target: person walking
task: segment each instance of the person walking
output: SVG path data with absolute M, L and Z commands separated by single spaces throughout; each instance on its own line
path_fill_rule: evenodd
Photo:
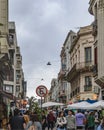
M 42 130 L 46 130 L 45 129 L 47 126 L 47 122 L 45 112 L 46 111 L 42 111 Z
M 26 111 L 23 115 L 23 116 L 25 120 L 26 124 L 28 123 L 30 119 L 29 118 L 29 111 Z
M 57 130 L 66 130 L 66 126 L 67 122 L 66 117 L 64 117 L 64 113 L 61 111 L 60 113 L 59 111 L 59 116 L 57 118 Z
M 86 120 L 85 116 L 82 112 L 81 114 L 81 110 L 78 110 L 78 113 L 75 114 L 76 122 L 76 129 L 79 130 L 85 130 L 85 126 Z
M 103 119 L 102 119 L 100 124 L 97 128 L 97 130 L 104 130 L 104 116 Z
M 68 110 L 68 116 L 66 116 L 67 124 L 67 130 L 75 130 L 76 129 L 75 116 L 73 115 L 73 111 L 72 110 Z
M 14 116 L 11 117 L 8 124 L 8 130 L 25 130 L 26 126 L 26 121 L 25 123 L 24 117 L 19 115 L 20 112 L 19 109 L 16 108 L 14 111 Z
M 55 119 L 53 112 L 52 111 L 52 109 L 47 116 L 47 118 L 48 130 L 51 128 L 51 130 L 53 130 L 55 121 L 56 121 L 56 117 Z
M 42 130 L 42 126 L 39 120 L 38 121 L 38 117 L 37 114 L 33 114 L 31 115 L 30 116 L 30 121 L 28 122 L 25 130 Z
M 95 128 L 95 121 L 94 112 L 91 111 L 88 116 L 87 119 L 87 130 L 94 130 Z

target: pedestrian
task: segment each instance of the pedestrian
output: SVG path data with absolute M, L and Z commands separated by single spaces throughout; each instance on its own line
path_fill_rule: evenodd
M 103 119 L 102 119 L 100 124 L 97 128 L 97 130 L 104 130 L 104 116 Z
M 91 111 L 88 116 L 87 119 L 87 130 L 94 130 L 95 126 L 95 118 L 94 113 L 95 112 Z
M 94 112 L 95 118 L 95 130 L 97 130 L 97 126 L 98 127 L 100 123 L 99 112 L 100 111 L 95 110 L 95 114 Z
M 86 119 L 84 114 L 80 112 L 82 111 L 81 110 L 77 110 L 79 111 L 75 114 L 76 122 L 76 129 L 79 130 L 84 130 L 85 129 Z
M 73 111 L 72 110 L 68 110 L 68 116 L 66 116 L 67 124 L 67 130 L 75 130 L 76 128 L 75 116 L 73 115 Z
M 45 129 L 47 126 L 47 121 L 46 118 L 47 120 L 45 113 L 45 111 L 42 111 L 42 130 L 46 130 Z
M 30 115 L 30 121 L 28 122 L 25 130 L 36 130 L 35 119 L 34 115 L 32 115 L 34 114 Z
M 19 115 L 20 112 L 19 109 L 16 108 L 14 111 L 14 116 L 11 117 L 8 124 L 8 130 L 25 130 L 26 124 L 24 118 L 24 117 Z
M 27 123 L 26 130 L 42 130 L 42 126 L 38 118 L 38 115 L 37 114 L 34 114 L 30 115 L 30 121 Z
M 30 119 L 29 118 L 29 111 L 26 111 L 23 116 L 25 120 L 26 124 L 28 123 Z
M 53 130 L 55 122 L 56 122 L 56 118 L 55 118 L 53 113 L 52 110 L 50 110 L 48 116 L 47 114 L 47 118 L 48 130 L 51 128 L 51 130 Z
M 65 118 L 64 114 L 62 110 L 60 113 L 59 111 L 59 116 L 57 118 L 57 130 L 66 130 L 66 126 L 67 122 L 66 117 Z

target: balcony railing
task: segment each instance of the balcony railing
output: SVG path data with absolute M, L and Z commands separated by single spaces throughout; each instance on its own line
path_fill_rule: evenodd
M 91 61 L 89 62 L 85 62 L 77 63 L 71 68 L 67 74 L 67 80 L 70 81 L 79 73 L 82 72 L 88 72 L 92 71 L 93 67 L 93 62 Z
M 92 91 L 92 85 L 84 85 L 84 91 Z
M 16 49 L 16 54 L 20 54 L 20 48 L 18 46 Z
M 0 45 L 0 53 L 4 53 L 2 54 L 7 53 L 8 53 L 8 49 L 7 45 Z
M 59 97 L 63 97 L 66 96 L 65 90 L 61 90 L 59 93 Z
M 65 78 L 66 71 L 64 70 L 60 70 L 59 74 L 58 75 L 58 79 L 62 79 Z
M 16 56 L 16 57 L 18 61 L 22 61 L 22 56 Z
M 16 68 L 21 69 L 21 64 L 18 64 L 17 62 L 16 67 Z

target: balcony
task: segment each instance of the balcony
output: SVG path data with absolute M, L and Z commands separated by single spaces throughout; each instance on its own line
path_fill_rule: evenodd
M 21 69 L 21 64 L 16 64 L 16 69 Z
M 92 91 L 92 85 L 84 85 L 84 91 Z
M 64 70 L 60 70 L 59 74 L 58 75 L 58 79 L 65 79 L 66 75 L 65 77 L 66 71 Z
M 93 62 L 80 62 L 82 63 L 77 63 L 70 69 L 72 70 L 69 70 L 68 74 L 67 72 L 67 81 L 71 82 L 69 81 L 73 80 L 73 78 L 74 78 L 80 73 L 87 72 L 91 72 L 93 68 Z
M 22 60 L 22 56 L 18 54 L 16 54 L 16 58 L 18 62 L 19 60 L 21 63 Z
M 104 88 L 104 76 L 100 77 L 96 77 L 95 79 L 95 81 L 103 90 Z
M 16 47 L 16 54 L 20 54 L 20 47 Z
M 104 76 L 100 77 L 98 77 L 98 65 L 97 64 L 93 66 L 93 74 L 95 82 L 102 88 L 104 88 Z
M 61 90 L 59 93 L 59 97 L 61 97 L 66 96 L 65 91 L 66 90 Z
M 8 53 L 8 46 L 6 45 L 0 45 L 0 54 L 3 54 Z
M 92 25 L 93 26 L 92 35 L 95 36 L 97 35 L 97 28 L 98 30 L 97 25 L 97 20 L 95 20 Z

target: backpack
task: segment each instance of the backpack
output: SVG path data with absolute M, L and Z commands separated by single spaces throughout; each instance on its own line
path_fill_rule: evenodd
M 48 114 L 47 119 L 49 121 L 55 121 L 55 116 L 54 118 L 53 114 Z

